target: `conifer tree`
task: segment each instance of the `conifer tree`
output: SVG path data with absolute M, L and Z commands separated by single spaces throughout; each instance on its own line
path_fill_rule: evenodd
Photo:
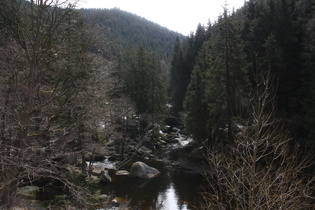
M 149 87 L 149 96 L 147 100 L 148 100 L 149 106 L 148 112 L 156 119 L 157 119 L 165 112 L 166 100 L 166 85 L 161 75 L 161 67 L 160 63 L 156 57 L 155 54 L 153 54 L 149 56 L 149 78 L 150 83 L 148 89 Z
M 209 113 L 207 105 L 205 99 L 205 91 L 206 87 L 205 74 L 207 70 L 208 66 L 206 58 L 207 58 L 207 49 L 205 45 L 200 51 L 195 65 L 192 73 L 190 83 L 186 95 L 184 103 L 184 107 L 186 112 L 185 125 L 188 133 L 192 134 L 193 138 L 199 142 L 203 141 L 207 139 L 209 135 L 207 127 L 207 122 L 209 118 L 208 113 Z
M 117 61 L 116 70 L 120 79 L 124 84 L 124 93 L 128 95 L 135 103 L 138 114 L 148 114 L 157 119 L 165 110 L 166 100 L 166 92 L 165 88 L 166 84 L 163 82 L 162 77 L 160 62 L 157 58 L 155 54 L 151 54 L 140 47 L 135 54 L 131 47 L 125 54 L 120 55 Z
M 149 106 L 148 102 L 149 90 L 148 88 L 150 84 L 149 77 L 148 59 L 143 48 L 141 46 L 138 50 L 136 58 L 136 64 L 134 74 L 135 79 L 134 84 L 134 91 L 131 95 L 135 102 L 137 106 L 137 109 L 139 113 L 143 113 L 147 111 Z
M 182 93 L 183 87 L 183 54 L 181 44 L 179 40 L 179 38 L 177 38 L 174 46 L 172 59 L 171 66 L 171 72 L 170 87 L 169 92 L 171 97 L 175 112 L 178 112 L 182 110 L 182 101 L 184 97 L 184 94 Z
M 117 59 L 117 64 L 116 69 L 118 78 L 122 80 L 124 84 L 123 86 L 124 88 L 124 92 L 131 96 L 134 91 L 135 81 L 135 68 L 136 70 L 135 63 L 135 58 L 136 54 L 135 51 L 131 45 L 129 45 L 125 52 L 120 54 L 119 55 Z
M 195 59 L 198 55 L 198 53 L 201 48 L 203 44 L 206 40 L 206 32 L 204 26 L 203 26 L 200 24 L 198 24 L 194 38 L 193 47 L 194 48 L 193 53 L 195 57 Z
M 244 62 L 243 44 L 240 38 L 240 27 L 237 27 L 233 16 L 229 17 L 227 9 L 224 9 L 223 17 L 219 20 L 218 24 L 214 30 L 209 42 L 208 70 L 206 74 L 207 85 L 206 94 L 206 99 L 208 106 L 210 116 L 208 124 L 210 130 L 217 130 L 218 126 L 223 127 L 227 124 L 228 134 L 228 139 L 232 141 L 232 117 L 239 113 L 241 106 L 242 108 L 241 101 L 245 99 L 246 94 L 245 90 L 248 84 L 248 76 L 246 70 L 246 65 Z
M 174 51 L 172 64 L 171 71 L 171 75 L 170 94 L 173 102 L 175 114 L 183 110 L 183 105 L 186 92 L 190 82 L 191 76 L 198 53 L 200 49 L 206 38 L 205 32 L 205 28 L 200 24 L 199 24 L 195 33 L 191 33 L 187 39 L 183 41 L 182 48 L 178 39 L 176 42 L 174 47 Z

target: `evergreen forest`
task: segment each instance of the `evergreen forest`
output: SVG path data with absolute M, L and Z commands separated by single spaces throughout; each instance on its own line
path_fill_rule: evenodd
M 202 177 L 202 186 L 198 186 L 198 202 L 182 202 L 180 209 L 314 209 L 315 203 L 315 128 L 315 0 L 247 0 L 240 9 L 230 11 L 224 6 L 218 19 L 206 26 L 199 24 L 189 36 L 184 36 L 134 14 L 118 9 L 77 9 L 71 0 L 0 0 L 0 209 L 166 209 L 159 206 L 157 197 L 147 206 L 134 202 L 133 197 L 112 195 L 103 189 L 113 186 L 120 176 L 129 175 L 131 182 L 146 180 L 136 187 L 141 190 L 151 184 L 152 192 L 166 186 L 153 181 L 160 180 L 165 176 L 153 173 L 156 169 L 145 176 L 134 172 L 137 164 L 167 162 L 170 171 L 180 171 L 185 178 L 185 171 L 191 170 Z M 99 168 L 98 164 L 110 161 L 110 167 Z M 181 183 L 177 189 L 188 191 Z

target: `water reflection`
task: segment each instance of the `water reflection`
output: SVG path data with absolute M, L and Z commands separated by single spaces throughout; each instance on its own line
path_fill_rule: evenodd
M 180 203 L 172 182 L 171 184 L 167 190 L 165 191 L 167 192 L 160 192 L 159 194 L 157 203 L 161 210 L 186 210 L 188 209 L 186 204 L 184 203 L 185 204 Z
M 143 161 L 150 166 L 157 168 L 161 173 L 159 176 L 151 180 L 146 180 L 128 177 L 129 176 L 113 176 L 113 183 L 101 185 L 103 193 L 108 194 L 110 193 L 117 197 L 122 197 L 130 200 L 129 209 L 149 209 L 178 210 L 197 209 L 194 208 L 199 200 L 199 187 L 203 180 L 202 175 L 191 173 L 182 169 L 172 166 L 170 162 L 164 162 L 151 160 Z

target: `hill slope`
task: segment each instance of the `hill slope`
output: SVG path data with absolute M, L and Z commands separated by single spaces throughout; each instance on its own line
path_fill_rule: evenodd
M 154 52 L 162 59 L 169 62 L 171 59 L 174 44 L 177 36 L 181 40 L 185 38 L 182 34 L 172 31 L 168 29 L 150 21 L 144 18 L 131 13 L 115 8 L 113 9 L 81 9 L 80 12 L 82 12 L 85 17 L 89 19 L 97 17 L 100 21 L 97 23 L 100 28 L 104 29 L 105 37 L 111 41 L 116 52 L 124 48 L 130 44 L 134 46 L 141 46 L 150 51 Z

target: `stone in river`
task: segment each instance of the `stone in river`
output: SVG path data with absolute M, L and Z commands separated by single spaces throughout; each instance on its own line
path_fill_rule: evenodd
M 135 177 L 148 179 L 153 178 L 160 174 L 160 172 L 155 168 L 151 167 L 146 164 L 142 162 L 139 161 L 132 164 L 129 174 L 131 177 Z

